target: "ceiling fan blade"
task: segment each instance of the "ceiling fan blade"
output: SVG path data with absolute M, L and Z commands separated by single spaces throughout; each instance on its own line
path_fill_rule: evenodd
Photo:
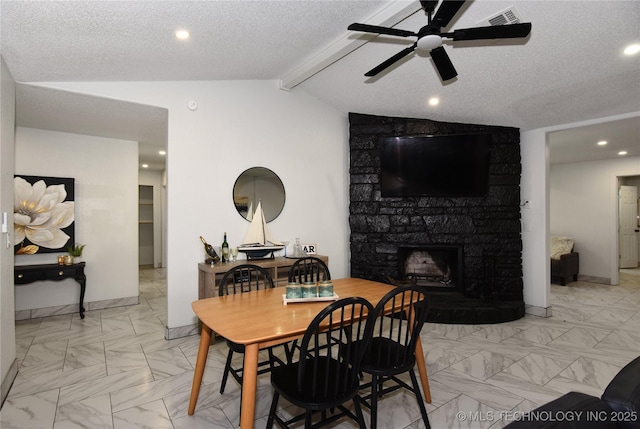
M 444 48 L 441 46 L 430 51 L 431 57 L 442 80 L 444 81 L 452 79 L 457 76 L 457 72 L 454 67 L 449 57 Z
M 375 67 L 366 73 L 365 72 L 365 76 L 370 77 L 374 76 L 414 51 L 417 45 L 415 42 L 412 46 L 408 47 L 388 59 L 379 65 Z
M 348 26 L 348 30 L 358 31 L 370 33 L 390 35 L 399 36 L 404 37 L 417 36 L 417 33 L 410 31 L 392 28 L 365 24 L 354 23 Z
M 466 1 L 443 0 L 440 6 L 436 12 L 431 22 L 431 23 L 439 28 L 442 28 L 447 26 L 451 20 L 460 9 Z
M 475 40 L 488 39 L 511 38 L 519 38 L 528 36 L 532 27 L 531 23 L 521 23 L 515 24 L 461 29 L 456 30 L 451 33 L 445 33 L 441 35 L 444 37 L 451 37 L 454 41 L 463 40 Z

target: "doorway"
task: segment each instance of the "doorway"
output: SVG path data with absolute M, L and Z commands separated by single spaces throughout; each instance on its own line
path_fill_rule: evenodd
M 619 254 L 618 265 L 618 269 L 634 269 L 638 268 L 640 249 L 640 227 L 639 208 L 638 189 L 640 185 L 640 176 L 618 177 L 618 223 L 617 227 L 618 235 L 618 248 Z
M 154 267 L 154 213 L 153 186 L 139 185 L 139 200 L 138 204 L 139 220 L 139 267 Z
M 165 188 L 160 180 L 162 176 L 161 172 L 148 172 L 140 175 L 141 179 L 138 188 L 139 198 L 138 202 L 139 224 L 139 240 L 138 244 L 139 266 L 146 268 L 166 268 L 166 254 L 165 250 L 166 224 L 165 220 L 166 206 Z

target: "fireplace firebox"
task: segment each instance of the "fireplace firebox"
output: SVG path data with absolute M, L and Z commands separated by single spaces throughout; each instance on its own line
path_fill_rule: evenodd
M 398 251 L 399 271 L 402 279 L 424 287 L 428 290 L 443 292 L 464 292 L 463 245 L 420 245 L 418 246 L 399 247 Z

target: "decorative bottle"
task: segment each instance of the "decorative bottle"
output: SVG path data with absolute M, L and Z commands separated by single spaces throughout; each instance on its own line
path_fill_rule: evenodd
M 219 261 L 219 257 L 212 246 L 206 242 L 204 238 L 200 235 L 200 239 L 203 243 L 205 252 L 209 257 L 207 260 L 208 263 L 214 263 Z
M 227 241 L 227 234 L 225 231 L 223 242 L 221 246 L 222 262 L 229 262 L 229 245 Z
M 300 239 L 298 238 L 297 237 L 294 245 L 293 248 L 293 257 L 298 258 L 303 257 L 302 247 L 300 243 Z

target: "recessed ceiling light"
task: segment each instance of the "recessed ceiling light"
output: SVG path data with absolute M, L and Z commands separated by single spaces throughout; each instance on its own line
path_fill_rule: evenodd
M 634 55 L 639 53 L 640 51 L 640 44 L 631 44 L 624 49 L 624 54 L 627 55 Z
M 162 150 L 161 149 L 158 153 L 160 154 L 158 155 L 164 155 L 162 156 L 166 155 L 166 151 Z
M 428 100 L 428 104 L 431 106 L 437 106 L 439 104 L 440 100 L 440 99 L 436 97 L 432 97 Z
M 188 39 L 190 35 L 188 31 L 184 30 L 177 30 L 175 33 L 176 38 L 177 38 L 180 40 L 184 40 Z
M 148 168 L 148 164 L 142 164 L 142 166 L 141 164 L 142 168 Z
M 602 141 L 598 141 L 597 144 L 597 145 L 602 146 L 606 145 L 608 142 L 605 140 L 600 140 Z
M 627 155 L 627 151 L 620 151 L 619 150 L 618 155 L 623 156 L 623 155 Z

